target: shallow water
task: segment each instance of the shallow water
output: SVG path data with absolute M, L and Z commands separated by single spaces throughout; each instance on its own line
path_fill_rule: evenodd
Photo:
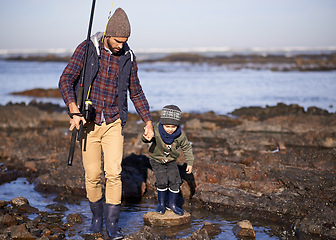
M 230 217 L 200 209 L 190 209 L 190 211 L 192 218 L 191 224 L 176 227 L 166 228 L 156 228 L 155 231 L 162 236 L 166 236 L 175 235 L 179 238 L 186 237 L 201 228 L 205 221 L 211 222 L 219 225 L 222 231 L 221 233 L 212 239 L 226 239 L 228 240 L 239 239 L 233 234 L 232 229 L 238 220 L 229 219 Z M 4 200 L 8 201 L 19 196 L 27 198 L 31 206 L 38 208 L 41 211 L 45 211 L 50 212 L 51 210 L 45 207 L 52 203 L 57 194 L 51 194 L 41 193 L 34 190 L 34 186 L 28 182 L 25 178 L 20 178 L 12 182 L 0 185 L 0 200 Z M 127 203 L 123 203 L 119 223 L 123 233 L 127 235 L 137 232 L 143 225 L 143 215 L 149 211 L 155 211 L 156 204 L 154 200 L 143 200 L 139 203 L 133 204 Z M 85 233 L 89 226 L 91 216 L 88 201 L 82 200 L 79 205 L 64 204 L 69 210 L 64 212 L 65 216 L 63 220 L 65 222 L 66 216 L 71 213 L 83 214 L 85 217 L 82 224 L 77 226 L 76 229 L 77 237 L 70 237 L 73 239 L 82 239 L 81 234 Z M 278 237 L 273 235 L 271 227 L 254 222 L 252 224 L 256 233 L 256 239 L 266 240 L 273 239 L 281 239 Z
M 168 104 L 176 104 L 185 112 L 196 112 L 203 113 L 209 111 L 213 111 L 218 114 L 227 114 L 238 108 L 254 106 L 266 107 L 266 105 L 273 106 L 280 102 L 287 104 L 298 104 L 306 109 L 311 106 L 322 108 L 332 112 L 336 112 L 336 71 L 322 72 L 275 72 L 268 70 L 251 70 L 247 69 L 233 70 L 224 66 L 196 65 L 185 63 L 145 63 L 139 64 L 139 77 L 143 88 L 152 110 L 156 111 Z M 34 97 L 12 96 L 10 93 L 37 88 L 57 88 L 59 78 L 66 64 L 57 62 L 21 62 L 0 60 L 0 104 L 5 105 L 10 101 L 14 103 L 23 102 L 29 103 Z M 62 99 L 35 98 L 39 101 L 56 103 L 64 106 Z M 133 105 L 129 102 L 129 108 L 131 112 L 135 112 Z

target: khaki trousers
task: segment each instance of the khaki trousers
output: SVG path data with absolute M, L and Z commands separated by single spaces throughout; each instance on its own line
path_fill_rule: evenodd
M 85 181 L 87 196 L 90 202 L 96 202 L 103 197 L 101 180 L 102 168 L 102 151 L 103 153 L 104 170 L 106 182 L 105 195 L 106 203 L 117 205 L 121 203 L 122 186 L 121 179 L 121 165 L 123 153 L 123 146 L 124 138 L 122 134 L 121 120 L 119 119 L 114 122 L 107 125 L 104 121 L 101 126 L 91 122 L 86 125 L 86 129 L 84 132 L 82 142 L 82 155 L 85 172 Z

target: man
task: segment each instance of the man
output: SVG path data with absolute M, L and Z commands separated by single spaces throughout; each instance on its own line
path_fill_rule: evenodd
M 85 71 L 83 104 L 90 107 L 90 114 L 83 115 L 83 111 L 76 106 L 76 90 L 83 65 L 86 46 L 85 41 L 77 47 L 60 78 L 59 85 L 63 98 L 69 110 L 70 122 L 70 130 L 79 129 L 81 120 L 84 125 L 84 130 L 82 134 L 82 153 L 85 176 L 86 191 L 93 217 L 90 232 L 98 232 L 102 231 L 103 215 L 105 215 L 106 229 L 111 239 L 121 239 L 122 235 L 118 232 L 118 224 L 120 209 L 122 189 L 121 178 L 121 166 L 124 138 L 122 134 L 122 128 L 126 122 L 128 108 L 127 103 L 127 92 L 128 92 L 137 112 L 145 123 L 144 136 L 150 140 L 154 135 L 148 103 L 144 94 L 137 75 L 137 64 L 134 56 L 127 43 L 131 31 L 128 18 L 124 10 L 118 8 L 111 17 L 107 24 L 105 36 L 101 33 L 94 34 L 89 43 L 87 63 Z M 104 195 L 100 181 L 101 175 L 101 150 L 104 154 L 104 170 L 106 181 L 106 188 Z

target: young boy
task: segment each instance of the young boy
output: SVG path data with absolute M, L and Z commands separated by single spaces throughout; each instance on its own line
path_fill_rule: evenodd
M 183 210 L 176 206 L 176 202 L 179 191 L 179 188 L 182 182 L 176 160 L 179 156 L 178 148 L 181 148 L 185 157 L 187 164 L 187 168 L 186 170 L 187 174 L 191 174 L 194 160 L 191 146 L 183 130 L 181 130 L 180 122 L 181 118 L 181 110 L 176 105 L 166 105 L 161 112 L 160 122 L 154 125 L 154 137 L 148 140 L 144 135 L 141 140 L 146 143 L 152 142 L 149 151 L 150 162 L 156 179 L 156 185 L 158 193 L 158 205 L 156 211 L 161 214 L 165 214 L 165 202 L 168 195 L 168 206 L 175 214 L 182 215 L 184 214 Z

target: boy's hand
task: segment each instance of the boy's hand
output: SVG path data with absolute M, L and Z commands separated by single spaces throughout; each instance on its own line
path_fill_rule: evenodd
M 186 172 L 188 174 L 192 173 L 192 169 L 193 167 L 189 165 L 187 165 Z

